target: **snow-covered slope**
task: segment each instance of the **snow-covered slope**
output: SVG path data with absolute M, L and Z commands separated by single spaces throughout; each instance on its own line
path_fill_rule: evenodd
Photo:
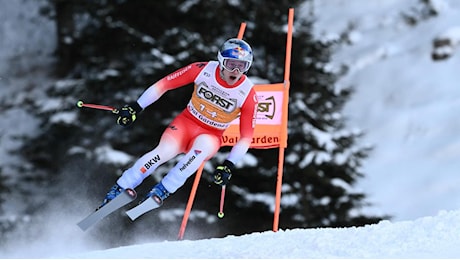
M 337 51 L 333 59 L 336 64 L 347 64 L 350 69 L 348 75 L 339 82 L 338 87 L 353 86 L 356 92 L 343 111 L 351 127 L 356 126 L 366 132 L 365 141 L 375 146 L 374 152 L 364 163 L 365 178 L 357 187 L 369 194 L 370 201 L 376 205 L 368 211 L 393 215 L 395 220 L 407 220 L 435 214 L 440 210 L 460 209 L 460 178 L 458 174 L 460 167 L 460 122 L 459 118 L 460 104 L 460 45 L 460 2 L 445 0 L 429 1 L 431 9 L 439 15 L 423 18 L 415 15 L 415 10 L 421 10 L 420 1 L 413 0 L 403 1 L 394 0 L 378 1 L 356 0 L 352 1 L 329 0 L 315 2 L 314 9 L 318 17 L 315 32 L 318 38 L 328 39 L 347 31 L 350 44 Z M 407 25 L 401 14 L 410 15 L 419 20 L 413 25 Z M 447 58 L 440 60 L 432 60 L 432 53 L 445 53 Z M 444 39 L 445 45 L 434 47 L 435 39 Z
M 106 258 L 114 259 L 121 258 L 157 258 L 166 259 L 175 258 L 212 259 L 245 258 L 277 259 L 292 258 L 298 259 L 315 258 L 372 258 L 457 258 L 460 254 L 460 243 L 458 239 L 460 230 L 460 210 L 450 212 L 440 212 L 438 216 L 421 218 L 413 221 L 392 222 L 384 221 L 378 224 L 355 228 L 296 229 L 274 232 L 270 231 L 239 236 L 230 236 L 219 239 L 208 239 L 196 241 L 167 241 L 159 243 L 148 243 L 131 246 L 64 256 L 83 259 Z

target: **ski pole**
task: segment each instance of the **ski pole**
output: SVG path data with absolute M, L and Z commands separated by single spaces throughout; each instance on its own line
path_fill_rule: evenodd
M 112 113 L 117 114 L 119 113 L 118 109 L 115 108 L 110 106 L 101 105 L 95 104 L 91 104 L 85 103 L 81 100 L 76 103 L 77 107 L 81 108 L 83 107 L 96 109 L 103 110 L 111 111 Z
M 222 186 L 220 201 L 220 209 L 217 215 L 218 215 L 219 218 L 223 218 L 224 216 L 223 207 L 224 209 L 224 201 L 225 197 L 226 185 Z

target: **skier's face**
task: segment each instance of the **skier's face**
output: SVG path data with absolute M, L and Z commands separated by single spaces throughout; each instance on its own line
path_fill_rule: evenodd
M 223 69 L 221 74 L 222 78 L 228 85 L 232 85 L 236 84 L 243 74 L 243 72 L 241 72 L 237 69 L 230 71 L 226 69 Z

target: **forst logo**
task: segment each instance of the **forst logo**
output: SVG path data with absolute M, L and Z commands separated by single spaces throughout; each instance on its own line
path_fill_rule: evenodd
M 224 109 L 225 111 L 230 112 L 234 110 L 236 106 L 236 101 L 232 100 L 228 100 L 218 95 L 207 89 L 202 85 L 200 85 L 198 91 L 197 89 L 197 94 L 199 97 L 204 99 Z
M 264 115 L 266 118 L 273 119 L 276 109 L 275 97 L 271 96 L 262 101 L 259 101 L 257 109 L 258 114 L 260 115 Z

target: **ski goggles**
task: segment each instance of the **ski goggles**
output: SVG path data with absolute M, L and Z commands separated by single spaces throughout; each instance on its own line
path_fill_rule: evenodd
M 233 59 L 224 59 L 222 65 L 224 68 L 225 69 L 231 72 L 233 72 L 236 70 L 237 70 L 241 73 L 243 73 L 249 70 L 250 66 L 250 63 L 246 61 Z

